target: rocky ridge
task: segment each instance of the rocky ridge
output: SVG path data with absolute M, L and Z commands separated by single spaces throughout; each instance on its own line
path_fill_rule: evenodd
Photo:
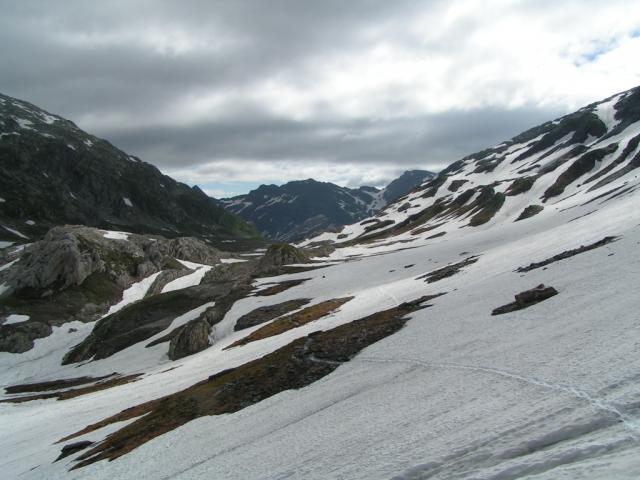
M 165 236 L 197 236 L 214 239 L 258 236 L 257 231 L 242 220 L 221 207 L 197 187 L 190 187 L 163 174 L 154 166 L 120 150 L 104 140 L 84 132 L 71 121 L 49 113 L 27 102 L 0 94 L 0 240 L 20 242 L 43 235 L 53 226 L 68 224 L 79 224 L 109 229 L 158 234 Z

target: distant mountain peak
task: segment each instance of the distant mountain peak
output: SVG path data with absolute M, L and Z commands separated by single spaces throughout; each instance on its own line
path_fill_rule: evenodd
M 427 179 L 433 178 L 435 174 L 426 171 L 412 170 L 390 183 L 388 187 L 381 190 L 375 187 L 363 186 L 356 188 L 342 187 L 332 183 L 319 181 L 311 178 L 289 182 L 280 186 L 272 185 L 262 185 L 247 194 L 221 200 L 222 204 L 230 211 L 255 224 L 265 236 L 274 240 L 298 240 L 325 231 L 335 230 L 346 224 L 352 223 L 373 214 L 386 205 L 389 201 L 405 194 Z

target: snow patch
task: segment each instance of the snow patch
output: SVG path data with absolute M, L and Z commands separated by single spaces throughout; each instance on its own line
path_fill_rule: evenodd
M 29 237 L 16 230 L 6 226 L 0 224 L 1 227 L 19 237 L 25 239 L 29 239 Z
M 17 259 L 0 266 L 0 272 L 1 272 L 8 269 L 20 259 Z M 6 247 L 7 246 L 9 246 L 13 243 L 9 242 L 0 242 L 0 248 L 7 248 Z M 3 243 L 7 244 L 5 247 L 4 247 L 2 245 Z
M 129 207 L 133 207 L 133 205 L 131 201 L 128 197 L 122 197 L 124 203 Z
M 129 236 L 133 234 L 128 232 L 118 231 L 109 231 L 103 230 L 103 237 L 106 238 L 116 240 L 128 240 Z
M 163 286 L 162 293 L 173 291 L 193 286 L 199 285 L 206 273 L 213 268 L 212 266 L 195 263 L 177 259 L 178 261 L 187 267 L 194 270 L 192 273 L 176 279 Z
M 12 314 L 7 317 L 5 323 L 4 321 L 4 325 L 15 324 L 24 322 L 28 320 L 29 320 L 30 316 L 26 315 L 16 314 Z
M 221 263 L 230 264 L 235 263 L 239 263 L 246 262 L 249 260 L 243 259 L 232 258 L 229 258 L 225 259 L 221 259 Z
M 121 301 L 115 305 L 111 306 L 106 315 L 110 315 L 120 310 L 128 305 L 144 298 L 148 290 L 161 272 L 158 272 L 132 285 L 123 292 L 123 296 Z

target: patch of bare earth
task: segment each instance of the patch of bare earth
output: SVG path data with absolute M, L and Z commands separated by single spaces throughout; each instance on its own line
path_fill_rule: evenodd
M 38 392 L 47 391 L 47 393 L 36 393 L 32 395 L 18 397 L 1 400 L 0 403 L 21 403 L 36 400 L 55 398 L 58 400 L 65 400 L 126 384 L 135 381 L 142 374 L 131 374 L 133 375 L 121 376 L 104 380 L 100 380 L 95 383 L 84 387 L 53 392 L 47 390 L 51 390 L 55 389 L 54 385 L 65 385 L 66 380 L 46 382 L 46 387 Z M 18 386 L 8 388 L 19 389 L 26 386 Z M 32 384 L 27 386 L 30 388 L 34 385 L 39 384 Z M 69 387 L 59 386 L 60 389 Z M 95 382 L 96 378 L 89 380 Z M 7 393 L 12 393 L 7 390 Z
M 353 298 L 354 297 L 344 297 L 325 301 L 305 308 L 299 311 L 277 319 L 270 323 L 256 330 L 247 336 L 239 340 L 224 349 L 227 349 L 243 345 L 277 335 L 317 320 L 329 314 Z

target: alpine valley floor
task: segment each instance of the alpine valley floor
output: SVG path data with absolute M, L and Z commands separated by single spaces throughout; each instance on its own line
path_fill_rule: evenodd
M 0 403 L 0 468 L 3 478 L 30 479 L 362 479 L 636 479 L 640 477 L 640 320 L 638 290 L 640 271 L 640 215 L 637 171 L 627 171 L 605 188 L 591 191 L 571 183 L 562 197 L 550 197 L 541 213 L 516 222 L 523 207 L 530 204 L 566 170 L 563 166 L 549 178 L 542 174 L 530 191 L 506 199 L 488 220 L 473 226 L 463 225 L 477 209 L 447 220 L 435 217 L 432 230 L 419 234 L 402 229 L 364 241 L 354 241 L 364 228 L 347 226 L 344 242 L 314 269 L 254 280 L 257 291 L 279 281 L 308 279 L 271 296 L 249 295 L 238 300 L 210 333 L 214 345 L 198 353 L 173 361 L 166 356 L 166 343 L 144 348 L 150 341 L 199 316 L 210 302 L 176 318 L 169 329 L 103 359 L 60 365 L 66 352 L 89 335 L 95 323 L 67 322 L 23 354 L 0 353 L 0 385 L 7 386 L 67 378 L 140 375 L 129 382 L 65 399 L 48 398 L 17 403 Z M 228 389 L 241 388 L 242 377 L 207 398 L 182 393 L 199 382 L 206 386 L 234 373 L 232 369 L 285 350 L 296 340 L 307 336 L 305 347 L 325 340 L 322 333 L 381 312 L 408 312 L 402 304 L 426 297 L 402 328 L 368 343 L 345 359 L 309 355 L 306 360 L 327 366 L 320 377 L 246 403 L 229 413 L 199 415 L 174 425 L 159 414 L 167 403 L 138 406 L 176 393 L 176 413 L 196 402 L 213 402 Z M 236 320 L 257 308 L 300 299 L 311 299 L 302 309 L 353 296 L 317 319 L 310 310 L 304 322 L 282 326 L 276 334 L 228 348 L 265 325 L 235 331 Z M 559 294 L 528 308 L 496 316 L 491 311 L 541 283 L 556 288 Z M 438 187 L 441 191 L 462 178 L 476 185 L 512 178 L 506 161 L 491 173 L 452 172 Z M 93 442 L 93 455 L 105 454 L 104 459 L 82 465 L 78 458 L 92 459 L 87 449 L 56 461 L 64 444 L 85 440 Z M 615 238 L 527 271 L 516 270 L 607 238 Z M 126 434 L 133 421 L 145 428 L 162 428 L 162 434 L 141 438 Z M 132 285 L 127 302 L 141 298 L 148 283 Z M 402 199 L 386 211 L 400 225 Z M 360 335 L 355 329 L 336 342 L 341 348 Z M 584 174 L 590 175 L 614 160 L 610 155 Z M 129 408 L 121 421 L 98 423 Z M 629 144 L 628 130 L 609 140 Z M 182 288 L 201 281 L 197 274 L 179 284 Z M 2 400 L 18 400 L 24 393 L 3 394 Z M 548 157 L 550 162 L 567 152 L 567 147 Z M 58 442 L 94 424 L 86 433 Z M 439 194 L 420 201 L 437 201 Z

